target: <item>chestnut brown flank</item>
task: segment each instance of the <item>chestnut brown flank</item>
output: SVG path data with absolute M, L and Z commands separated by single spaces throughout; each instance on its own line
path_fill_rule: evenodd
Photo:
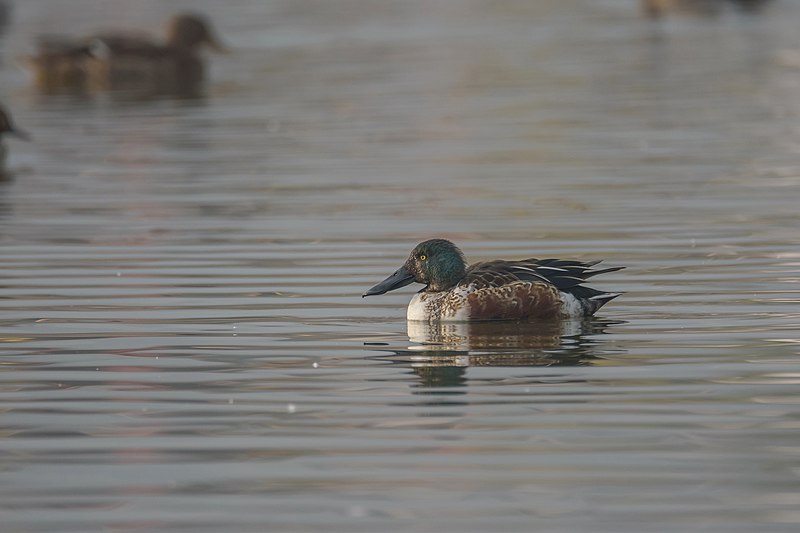
M 561 301 L 556 288 L 544 283 L 516 282 L 504 286 L 480 289 L 467 295 L 467 302 L 471 319 L 478 320 L 501 319 L 536 319 L 555 318 L 561 316 Z

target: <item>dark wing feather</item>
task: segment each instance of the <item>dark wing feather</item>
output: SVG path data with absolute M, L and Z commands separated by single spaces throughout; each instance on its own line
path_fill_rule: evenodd
M 42 36 L 37 41 L 38 53 L 43 54 L 55 54 L 64 57 L 84 58 L 103 54 L 130 55 L 148 57 L 160 57 L 170 53 L 166 47 L 155 43 L 149 38 L 143 35 L 135 34 L 116 34 L 110 33 L 78 38 L 65 37 L 57 35 Z
M 60 35 L 48 35 L 38 37 L 36 42 L 37 48 L 37 53 L 43 55 L 55 55 L 67 58 L 71 57 L 78 58 L 83 58 L 89 56 L 89 48 L 88 44 L 84 39 L 68 37 Z
M 130 33 L 132 34 L 99 34 L 88 40 L 90 44 L 97 53 L 105 46 L 106 52 L 113 55 L 133 56 L 148 58 L 157 58 L 169 55 L 169 48 L 154 42 L 149 36 Z
M 471 285 L 478 289 L 500 287 L 520 280 L 531 281 L 548 282 L 548 280 L 534 272 L 526 272 L 522 270 L 516 271 L 513 268 L 514 262 L 499 260 L 475 263 L 467 268 L 464 278 L 459 283 L 460 286 L 466 286 Z
M 615 267 L 595 270 L 591 268 L 601 261 L 584 262 L 554 259 L 541 259 L 530 258 L 518 261 L 507 261 L 499 260 L 476 263 L 470 266 L 459 285 L 473 285 L 477 288 L 499 287 L 515 281 L 543 282 L 553 285 L 560 291 L 571 292 L 577 288 L 589 278 L 596 275 L 620 270 L 625 267 Z

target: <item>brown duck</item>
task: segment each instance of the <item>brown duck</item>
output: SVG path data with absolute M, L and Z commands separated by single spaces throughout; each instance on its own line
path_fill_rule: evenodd
M 33 70 L 37 87 L 45 92 L 75 91 L 80 92 L 96 92 L 110 90 L 134 91 L 155 94 L 167 93 L 194 94 L 199 92 L 205 77 L 204 61 L 199 52 L 204 46 L 220 52 L 225 50 L 215 36 L 207 19 L 200 14 L 179 14 L 168 21 L 165 42 L 157 42 L 145 36 L 126 32 L 109 32 L 76 39 L 50 36 L 39 39 L 36 56 L 25 58 L 25 63 Z

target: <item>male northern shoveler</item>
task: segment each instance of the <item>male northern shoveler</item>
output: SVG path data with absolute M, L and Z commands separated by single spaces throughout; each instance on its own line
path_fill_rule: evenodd
M 368 290 L 362 297 L 383 294 L 415 282 L 427 285 L 412 298 L 407 311 L 407 319 L 427 321 L 510 320 L 572 318 L 589 316 L 622 293 L 607 293 L 582 285 L 587 279 L 596 275 L 620 270 L 625 267 L 592 269 L 599 261 L 585 262 L 553 259 L 527 259 L 516 261 L 493 260 L 468 266 L 461 250 L 448 240 L 433 239 L 418 244 L 400 269 L 383 281 Z
M 34 73 L 36 85 L 45 92 L 74 91 L 130 90 L 140 92 L 194 94 L 204 79 L 204 63 L 198 51 L 204 46 L 222 52 L 224 48 L 215 37 L 210 24 L 204 16 L 192 13 L 176 15 L 168 21 L 166 40 L 162 43 L 156 42 L 145 35 L 126 32 L 108 32 L 80 38 L 70 38 L 47 36 L 39 39 L 37 55 L 23 59 Z
M 10 117 L 6 110 L 0 107 L 0 172 L 2 172 L 7 153 L 7 149 L 3 142 L 4 135 L 12 135 L 23 140 L 30 140 L 29 135 L 24 131 L 16 127 Z

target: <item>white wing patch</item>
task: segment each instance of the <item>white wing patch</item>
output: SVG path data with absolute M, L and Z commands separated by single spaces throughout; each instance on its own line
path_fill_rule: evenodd
M 416 293 L 413 297 L 408 306 L 407 311 L 407 320 L 415 321 L 427 321 L 428 318 L 426 302 L 422 299 L 425 293 Z

